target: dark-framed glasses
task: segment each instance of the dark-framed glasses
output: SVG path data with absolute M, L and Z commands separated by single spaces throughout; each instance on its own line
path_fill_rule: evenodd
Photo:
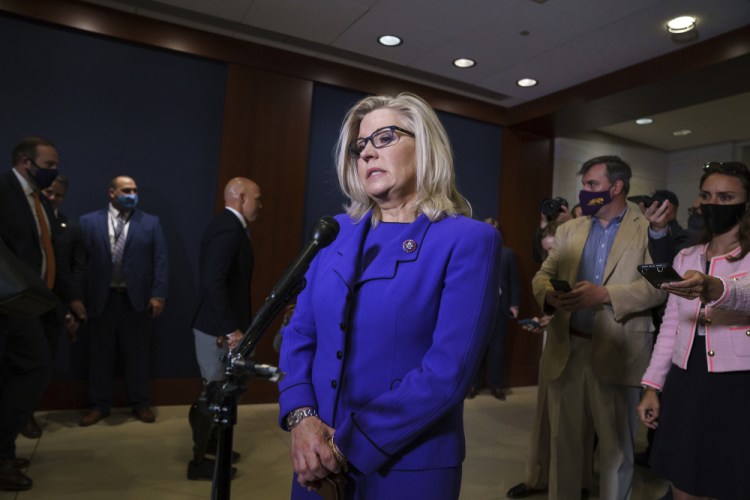
M 365 148 L 369 140 L 374 148 L 379 149 L 395 145 L 399 142 L 400 133 L 411 137 L 415 137 L 414 133 L 394 125 L 391 126 L 383 127 L 377 130 L 367 137 L 363 138 L 358 138 L 350 143 L 348 147 L 349 154 L 355 158 L 360 158 L 362 152 Z
M 737 174 L 741 173 L 748 174 L 748 169 L 746 165 L 740 162 L 731 161 L 733 162 L 706 162 L 703 167 L 704 172 L 715 172 L 731 174 Z

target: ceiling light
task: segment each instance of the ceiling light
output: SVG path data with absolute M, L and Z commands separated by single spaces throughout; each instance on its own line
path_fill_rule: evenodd
M 670 20 L 667 23 L 667 28 L 670 33 L 677 33 L 675 34 L 684 33 L 690 31 L 695 28 L 696 18 L 691 16 L 681 16 Z
M 526 88 L 536 86 L 538 83 L 538 81 L 534 79 L 530 78 L 524 78 L 520 79 L 516 82 L 518 86 Z
M 676 137 L 686 136 L 692 133 L 692 131 L 688 129 L 683 129 L 681 130 L 674 131 L 673 130 L 672 135 Z
M 385 46 L 391 47 L 400 45 L 402 42 L 402 38 L 392 35 L 379 36 L 378 41 L 379 43 Z
M 474 60 L 466 58 L 458 58 L 453 61 L 453 65 L 459 68 L 470 68 L 476 65 L 476 63 Z
M 636 124 L 641 125 L 648 125 L 652 124 L 654 120 L 651 118 L 640 118 L 635 120 Z

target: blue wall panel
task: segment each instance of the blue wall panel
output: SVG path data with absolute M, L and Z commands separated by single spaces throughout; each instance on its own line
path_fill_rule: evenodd
M 198 376 L 189 321 L 196 283 L 198 245 L 202 231 L 214 213 L 227 66 L 216 62 L 37 24 L 0 14 L 0 153 L 9 169 L 12 147 L 25 136 L 40 135 L 57 144 L 61 160 L 60 171 L 70 179 L 71 186 L 61 210 L 72 217 L 107 206 L 107 182 L 115 175 L 128 174 L 138 182 L 141 201 L 139 208 L 161 217 L 170 253 L 170 294 L 164 316 L 156 321 L 152 377 Z M 55 378 L 85 378 L 86 335 L 74 346 L 61 340 Z

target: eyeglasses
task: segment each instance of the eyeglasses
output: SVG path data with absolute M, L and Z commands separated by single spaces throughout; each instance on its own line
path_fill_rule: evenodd
M 399 142 L 399 136 L 398 132 L 415 138 L 415 134 L 397 126 L 391 125 L 377 130 L 367 137 L 363 138 L 359 138 L 351 142 L 348 147 L 349 154 L 355 158 L 360 158 L 362 152 L 365 148 L 369 140 L 374 148 L 379 149 L 395 145 Z
M 747 174 L 749 173 L 746 165 L 740 162 L 736 162 L 706 162 L 703 167 L 704 172 L 716 172 L 736 175 L 740 173 Z

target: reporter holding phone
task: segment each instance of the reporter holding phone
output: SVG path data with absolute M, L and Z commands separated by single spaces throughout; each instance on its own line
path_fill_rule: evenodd
M 701 210 L 704 218 L 705 228 L 699 243 L 679 252 L 674 261 L 674 269 L 686 279 L 680 282 L 661 285 L 670 294 L 660 334 L 642 381 L 645 391 L 638 409 L 642 423 L 651 428 L 659 427 L 651 453 L 651 471 L 670 480 L 675 498 L 686 499 L 701 498 L 750 499 L 750 479 L 746 473 L 750 465 L 750 456 L 747 446 L 750 441 L 750 428 L 746 421 L 750 408 L 750 316 L 747 309 L 738 311 L 721 308 L 715 299 L 727 301 L 732 284 L 746 276 L 750 269 L 750 217 L 747 213 L 750 188 L 750 173 L 744 163 L 706 163 L 700 183 Z M 723 283 L 719 293 L 717 283 Z
M 559 226 L 551 252 L 533 279 L 534 296 L 547 315 L 556 312 L 547 329 L 547 340 L 542 356 L 542 374 L 548 382 L 548 399 L 551 434 L 551 458 L 548 494 L 550 500 L 580 498 L 587 450 L 586 431 L 593 424 L 599 439 L 600 465 L 600 497 L 614 500 L 631 498 L 634 465 L 633 444 L 638 424 L 636 410 L 640 395 L 640 377 L 648 364 L 653 328 L 650 309 L 663 301 L 666 295 L 641 278 L 636 266 L 652 261 L 648 249 L 648 221 L 635 204 L 626 202 L 631 174 L 630 166 L 617 156 L 603 156 L 586 161 L 580 169 L 582 188 L 579 197 L 584 215 Z M 567 281 L 573 289 L 569 292 L 555 291 L 552 279 Z

